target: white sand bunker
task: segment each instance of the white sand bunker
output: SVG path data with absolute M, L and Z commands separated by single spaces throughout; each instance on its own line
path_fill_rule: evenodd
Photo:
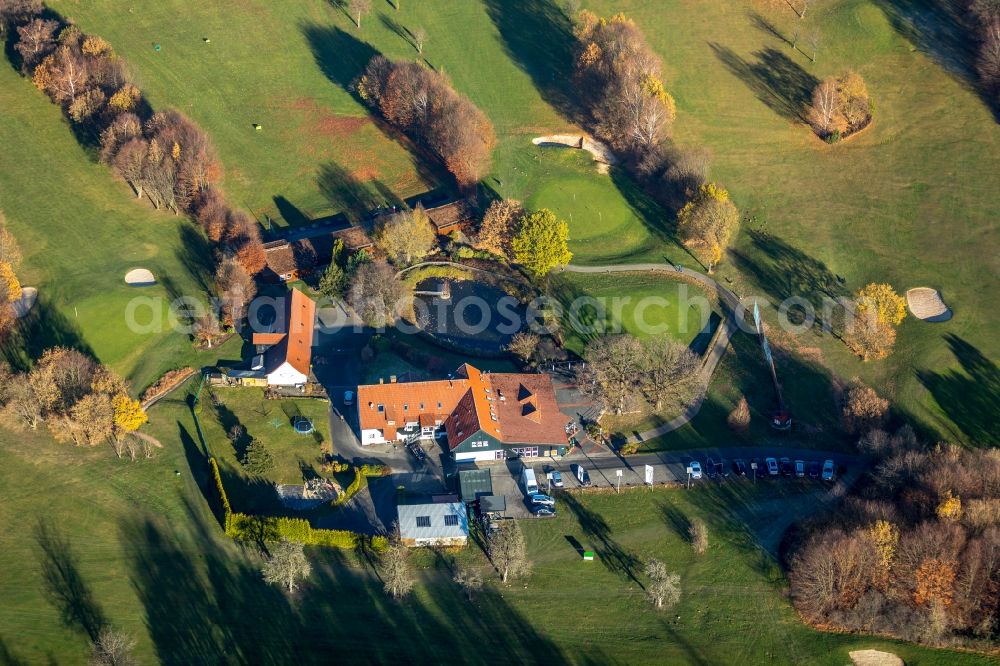
M 16 318 L 22 318 L 29 313 L 37 300 L 38 289 L 31 287 L 22 288 L 21 297 L 16 301 L 12 303 Z
M 533 144 L 542 146 L 549 145 L 563 146 L 585 150 L 591 153 L 595 161 L 600 163 L 598 168 L 600 172 L 606 173 L 608 166 L 617 164 L 617 159 L 609 147 L 602 143 L 586 136 L 576 135 L 549 135 L 532 139 Z
M 855 666 L 905 666 L 904 661 L 899 657 L 892 653 L 874 650 L 859 650 L 849 652 L 849 656 Z
M 939 292 L 933 288 L 921 287 L 908 290 L 906 294 L 907 305 L 912 314 L 919 319 L 932 322 L 942 322 L 951 319 L 953 313 L 944 302 Z
M 125 283 L 132 286 L 148 286 L 156 284 L 156 281 L 151 271 L 144 269 L 132 269 L 125 276 Z

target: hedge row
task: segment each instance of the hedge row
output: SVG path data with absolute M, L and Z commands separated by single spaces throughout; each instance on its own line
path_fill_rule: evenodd
M 364 535 L 342 530 L 314 529 L 306 519 L 284 517 L 256 516 L 233 512 L 223 485 L 219 468 L 215 458 L 209 458 L 209 465 L 214 483 L 210 485 L 215 494 L 213 506 L 228 536 L 242 540 L 265 541 L 275 542 L 284 539 L 302 544 L 347 549 L 354 549 L 365 540 Z M 384 550 L 388 545 L 387 538 L 380 536 L 374 536 L 366 543 L 372 550 L 379 551 Z M 356 473 L 355 481 L 358 485 L 366 478 L 359 469 Z
M 355 494 L 361 490 L 362 486 L 367 484 L 367 474 L 364 474 L 363 467 L 354 467 L 354 478 L 349 485 L 341 495 L 331 502 L 331 505 L 335 507 L 343 505 L 352 498 Z

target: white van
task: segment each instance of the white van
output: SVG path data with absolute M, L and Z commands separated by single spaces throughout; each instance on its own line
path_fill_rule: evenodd
M 532 468 L 525 466 L 522 473 L 522 484 L 526 495 L 530 495 L 538 493 L 539 489 L 536 480 L 535 474 Z

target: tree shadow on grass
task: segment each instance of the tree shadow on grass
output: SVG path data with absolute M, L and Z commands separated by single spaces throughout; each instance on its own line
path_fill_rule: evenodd
M 321 165 L 316 180 L 318 187 L 331 206 L 341 211 L 353 225 L 357 225 L 364 221 L 370 211 L 380 205 L 380 197 L 378 193 L 370 184 L 361 182 L 349 170 L 334 162 L 328 162 Z
M 921 370 L 917 372 L 918 379 L 931 393 L 934 399 L 951 421 L 955 423 L 967 438 L 968 443 L 980 446 L 1000 446 L 1000 430 L 996 426 L 997 416 L 1000 412 L 1000 367 L 965 339 L 953 334 L 947 334 L 944 339 L 961 366 L 961 371 L 951 369 L 941 373 Z
M 19 321 L 15 329 L 0 339 L 0 357 L 8 363 L 12 369 L 19 371 L 27 371 L 46 349 L 59 346 L 75 349 L 91 357 L 95 357 L 95 352 L 83 338 L 82 332 L 78 325 L 56 308 L 44 292 L 40 290 L 35 305 L 27 315 Z
M 376 573 L 363 565 L 362 555 L 324 547 L 306 549 L 314 571 L 293 596 L 263 582 L 254 553 L 247 556 L 220 543 L 218 533 L 197 506 L 187 505 L 190 536 L 154 518 L 139 517 L 125 521 L 120 530 L 130 560 L 132 584 L 145 609 L 145 619 L 158 661 L 165 664 L 242 663 L 281 663 L 326 664 L 334 653 L 349 655 L 348 661 L 363 663 L 481 663 L 484 654 L 503 655 L 498 659 L 531 664 L 565 663 L 565 655 L 497 592 L 486 588 L 471 606 L 456 586 L 436 575 L 426 581 L 426 592 L 397 602 L 386 597 Z
M 573 51 L 575 39 L 572 33 L 572 24 L 562 8 L 553 0 L 486 0 L 486 8 L 499 33 L 507 55 L 524 71 L 528 74 L 544 99 L 565 117 L 572 119 L 579 117 L 579 110 L 574 100 L 576 96 L 572 79 L 574 63 Z
M 383 13 L 379 15 L 381 24 L 416 50 L 416 45 L 415 38 L 411 30 L 389 15 Z
M 747 14 L 754 28 L 786 44 L 790 45 L 791 43 L 787 37 L 778 29 L 778 27 L 758 12 L 756 11 L 751 11 Z
M 585 534 L 595 542 L 594 549 L 599 559 L 611 572 L 626 576 L 642 587 L 637 577 L 637 573 L 642 564 L 638 557 L 619 544 L 611 536 L 611 529 L 602 516 L 586 507 L 572 493 L 562 493 L 561 497 L 563 502 L 577 519 Z
M 747 85 L 763 103 L 784 118 L 806 122 L 809 107 L 814 90 L 820 81 L 783 53 L 773 48 L 768 47 L 753 54 L 757 61 L 753 62 L 744 59 L 731 49 L 716 43 L 708 44 L 719 60 L 728 68 L 731 73 Z
M 775 300 L 776 304 L 791 298 L 805 298 L 817 309 L 817 325 L 834 327 L 834 322 L 826 320 L 823 309 L 824 302 L 847 298 L 850 294 L 843 279 L 831 271 L 825 264 L 776 236 L 763 232 L 751 230 L 748 234 L 756 252 L 750 253 L 740 250 L 731 250 L 730 253 L 736 265 L 744 275 L 748 275 L 763 292 Z M 792 311 L 788 316 L 792 320 Z
M 201 233 L 191 224 L 180 224 L 181 245 L 176 254 L 177 258 L 198 286 L 203 294 L 209 295 L 213 294 L 214 282 L 213 272 L 215 265 L 211 245 L 205 236 Z
M 1000 122 L 1000 97 L 981 81 L 976 70 L 978 42 L 974 15 L 962 3 L 943 0 L 875 0 L 874 4 L 880 7 L 896 31 L 919 51 L 929 56 L 976 93 L 993 114 L 995 122 Z
M 40 564 L 46 594 L 50 602 L 59 610 L 61 619 L 65 626 L 83 631 L 91 641 L 96 640 L 102 627 L 106 625 L 106 617 L 80 573 L 76 556 L 72 551 L 69 543 L 53 524 L 46 522 L 40 522 L 35 529 L 35 540 L 41 552 Z

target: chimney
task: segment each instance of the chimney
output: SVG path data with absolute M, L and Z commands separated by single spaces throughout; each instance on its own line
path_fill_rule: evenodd
M 390 376 L 390 383 L 394 383 L 393 384 L 397 382 L 397 378 L 395 375 L 391 375 L 393 376 Z
M 384 384 L 384 379 L 380 377 L 379 380 L 379 385 Z

